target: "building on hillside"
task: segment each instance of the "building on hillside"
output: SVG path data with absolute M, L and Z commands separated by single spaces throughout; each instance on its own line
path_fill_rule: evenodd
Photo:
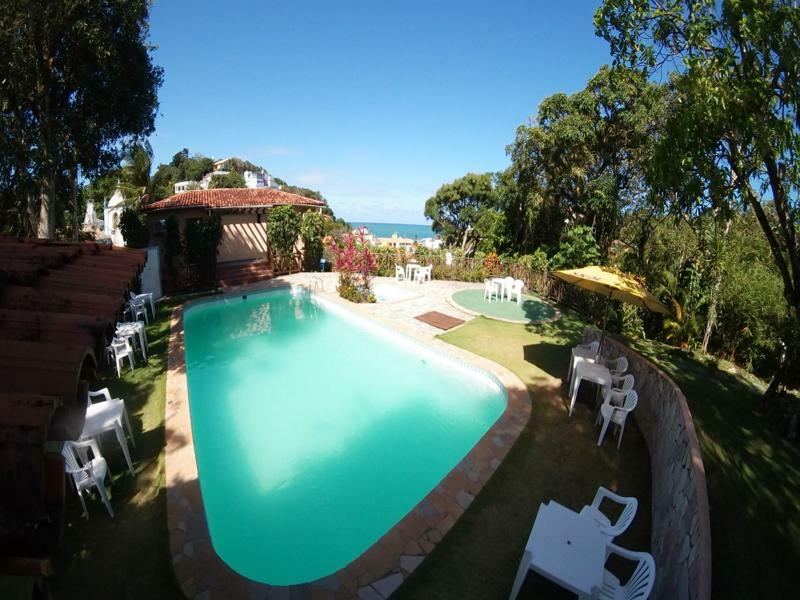
M 268 172 L 264 171 L 259 172 L 249 171 L 244 171 L 243 175 L 246 187 L 251 189 L 264 188 L 266 187 L 276 189 L 280 189 L 280 187 Z
M 361 226 L 363 227 L 356 228 L 351 231 L 354 236 L 358 236 L 360 232 L 362 232 L 365 240 L 368 244 L 373 245 L 380 245 L 379 238 L 372 233 L 368 228 Z
M 184 181 L 176 182 L 173 187 L 174 194 L 176 194 L 191 190 L 191 189 L 195 189 L 200 186 L 197 182 L 189 180 Z
M 144 206 L 143 210 L 147 215 L 153 243 L 162 243 L 166 230 L 166 218 L 173 215 L 177 220 L 181 233 L 185 230 L 186 222 L 193 219 L 202 219 L 216 214 L 222 217 L 223 235 L 218 249 L 217 264 L 264 260 L 271 262 L 274 258 L 267 235 L 266 223 L 269 210 L 276 206 L 290 205 L 300 212 L 311 210 L 321 211 L 326 206 L 325 202 L 266 187 L 256 188 L 225 188 L 187 191 Z
M 378 238 L 378 244 L 381 246 L 389 247 L 397 249 L 401 249 L 407 252 L 413 252 L 416 244 L 416 240 L 409 238 L 404 238 L 399 236 L 394 232 L 390 238 Z
M 423 238 L 419 240 L 419 244 L 424 247 L 428 249 L 437 250 L 441 249 L 443 242 L 440 238 Z
M 201 178 L 199 182 L 193 181 L 184 181 L 176 182 L 173 187 L 174 194 L 200 189 L 204 190 L 209 189 L 213 176 L 222 176 L 230 174 L 230 171 L 222 169 L 216 168 L 217 163 L 224 164 L 228 159 L 225 161 L 217 161 L 214 171 L 208 173 Z M 280 189 L 280 187 L 267 171 L 258 172 L 252 171 L 244 171 L 243 176 L 246 188 L 252 189 L 267 188 Z

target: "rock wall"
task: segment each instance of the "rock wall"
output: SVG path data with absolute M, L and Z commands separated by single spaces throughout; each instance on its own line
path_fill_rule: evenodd
M 640 355 L 615 339 L 606 336 L 602 350 L 603 358 L 613 358 L 624 354 L 629 360 L 628 372 L 634 375 L 639 401 L 633 415 L 647 443 L 650 456 L 652 484 L 652 518 L 651 549 L 656 565 L 656 584 L 651 598 L 675 600 L 708 600 L 711 595 L 711 539 L 709 507 L 704 466 L 692 418 L 686 399 L 679 387 L 663 372 Z M 584 342 L 600 340 L 600 331 L 588 328 L 584 332 Z

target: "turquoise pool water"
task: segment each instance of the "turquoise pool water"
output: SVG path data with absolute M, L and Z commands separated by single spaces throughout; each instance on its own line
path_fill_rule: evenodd
M 185 347 L 191 417 L 201 490 L 213 545 L 220 557 L 237 572 L 257 581 L 277 585 L 307 582 L 329 575 L 350 563 L 391 528 L 452 470 L 506 409 L 505 390 L 490 376 L 368 322 L 333 303 L 316 303 L 305 293 L 286 289 L 194 305 L 185 312 Z

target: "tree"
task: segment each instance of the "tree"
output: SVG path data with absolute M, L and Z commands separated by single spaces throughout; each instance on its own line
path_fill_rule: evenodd
M 267 224 L 268 242 L 275 251 L 278 256 L 285 256 L 292 253 L 295 247 L 296 241 L 300 232 L 300 215 L 292 206 L 286 205 L 284 206 L 278 206 L 270 209 L 267 215 Z
M 55 232 L 59 178 L 65 174 L 74 181 L 79 168 L 84 175 L 93 175 L 116 165 L 130 143 L 152 132 L 157 106 L 156 92 L 162 81 L 162 70 L 152 63 L 147 37 L 148 2 L 144 0 L 121 0 L 115 3 L 93 0 L 8 0 L 0 14 L 0 53 L 5 57 L 0 63 L 0 110 L 3 127 L 14 137 L 13 142 L 0 144 L 1 162 L 13 165 L 3 184 L 14 186 L 17 197 L 28 204 L 31 213 L 38 212 L 38 236 L 52 238 Z
M 464 176 L 440 187 L 434 196 L 427 200 L 425 206 L 425 216 L 433 221 L 433 230 L 443 235 L 446 243 L 460 245 L 462 249 L 467 249 L 468 243 L 475 238 L 473 230 L 483 211 L 496 205 L 496 200 L 491 173 L 479 174 L 469 173 Z
M 226 188 L 242 188 L 246 187 L 244 177 L 236 171 L 230 171 L 229 173 L 222 175 L 213 175 L 209 184 L 209 189 Z
M 607 0 L 595 15 L 596 32 L 610 43 L 615 62 L 650 74 L 672 67 L 669 84 L 673 95 L 665 127 L 653 160 L 652 184 L 669 199 L 674 210 L 693 214 L 718 208 L 728 213 L 738 207 L 752 211 L 770 247 L 770 253 L 782 279 L 784 299 L 796 325 L 800 320 L 800 247 L 797 230 L 800 217 L 800 122 L 798 114 L 800 91 L 800 7 L 793 0 L 766 0 L 742 2 L 707 0 L 653 0 L 647 1 Z
M 136 211 L 125 207 L 120 218 L 120 227 L 127 246 L 135 248 L 143 248 L 147 247 L 149 240 L 149 231 L 141 215 Z
M 551 246 L 558 242 L 564 226 L 576 224 L 590 226 L 604 254 L 616 237 L 624 210 L 640 201 L 647 193 L 644 177 L 650 147 L 660 122 L 664 96 L 664 87 L 651 83 L 640 72 L 603 66 L 584 89 L 572 95 L 557 93 L 541 102 L 535 123 L 518 127 L 514 143 L 506 149 L 513 163 L 502 179 L 504 183 L 503 204 L 511 223 L 516 223 L 517 242 L 525 252 L 542 245 Z

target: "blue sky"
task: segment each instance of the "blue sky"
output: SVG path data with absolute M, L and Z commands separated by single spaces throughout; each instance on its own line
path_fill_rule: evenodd
M 497 171 L 509 165 L 504 147 L 513 141 L 516 127 L 535 114 L 539 101 L 555 92 L 577 92 L 601 65 L 610 61 L 607 44 L 594 36 L 592 17 L 598 1 L 495 0 L 491 2 L 344 0 L 340 2 L 228 0 L 224 2 L 157 0 L 151 12 L 151 42 L 157 46 L 155 61 L 166 69 L 155 133 L 151 139 L 156 162 L 166 162 L 183 147 L 217 158 L 238 156 L 265 166 L 269 172 L 294 184 L 321 190 L 337 214 L 351 221 L 424 223 L 423 204 L 441 184 L 469 172 Z

